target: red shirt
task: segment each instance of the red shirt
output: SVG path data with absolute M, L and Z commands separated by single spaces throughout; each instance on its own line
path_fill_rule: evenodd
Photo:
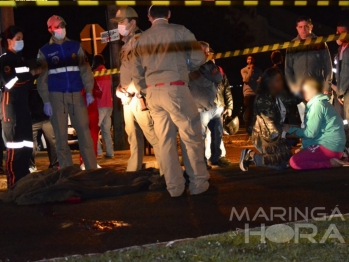
M 101 98 L 96 98 L 97 102 L 98 108 L 111 108 L 113 107 L 112 98 L 112 79 L 111 75 L 105 75 L 103 76 L 96 76 L 95 79 L 97 83 L 102 91 L 102 95 Z M 94 72 L 104 70 L 106 69 L 104 65 L 99 65 Z

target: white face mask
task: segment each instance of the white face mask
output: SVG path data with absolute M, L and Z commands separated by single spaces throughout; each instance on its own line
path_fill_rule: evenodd
M 129 35 L 130 31 L 131 30 L 126 30 L 126 25 L 123 25 L 119 24 L 118 27 L 118 31 L 120 35 L 125 36 Z
M 24 41 L 22 40 L 18 40 L 20 41 L 15 41 L 15 43 L 14 48 L 13 46 L 14 51 L 18 52 L 22 50 L 24 47 Z
M 339 46 L 343 44 L 344 43 L 340 40 L 336 40 L 336 42 Z
M 55 30 L 54 31 L 54 37 L 58 40 L 63 40 L 65 38 L 66 34 L 66 29 L 64 28 L 60 28 Z

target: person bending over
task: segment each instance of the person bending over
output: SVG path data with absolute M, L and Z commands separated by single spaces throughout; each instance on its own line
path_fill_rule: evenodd
M 305 113 L 305 128 L 291 127 L 288 124 L 283 127 L 284 131 L 293 136 L 302 138 L 302 149 L 290 159 L 290 166 L 295 169 L 299 170 L 312 169 L 318 169 L 336 167 L 342 166 L 347 163 L 339 159 L 342 157 L 346 142 L 344 128 L 342 119 L 335 109 L 329 102 L 328 96 L 322 94 L 323 88 L 322 84 L 317 80 L 313 78 L 306 78 L 302 86 L 302 90 L 304 98 L 307 101 Z

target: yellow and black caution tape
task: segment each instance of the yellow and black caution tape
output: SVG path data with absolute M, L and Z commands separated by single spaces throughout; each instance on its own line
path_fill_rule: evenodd
M 246 55 L 259 53 L 277 50 L 295 47 L 321 43 L 330 42 L 338 40 L 341 40 L 349 38 L 349 33 L 344 33 L 340 34 L 334 34 L 326 36 L 320 36 L 315 38 L 311 38 L 304 40 L 289 41 L 287 42 L 273 44 L 256 47 L 253 47 L 240 50 L 229 51 L 222 53 L 217 53 L 210 56 L 209 55 L 209 59 L 217 59 L 233 57 Z
M 349 39 L 349 33 L 344 33 L 340 34 L 334 34 L 326 36 L 320 36 L 315 38 L 311 38 L 304 40 L 299 40 L 280 43 L 273 44 L 257 47 L 248 48 L 240 50 L 229 51 L 222 53 L 217 53 L 208 57 L 210 59 L 219 59 L 246 55 L 259 53 L 277 50 L 295 47 L 321 43 L 330 42 L 338 40 Z M 94 76 L 100 76 L 116 74 L 120 73 L 119 69 L 115 68 L 111 69 L 108 69 L 94 72 Z
M 125 0 L 119 1 L 102 1 L 88 0 L 80 1 L 82 0 L 70 1 L 42 0 L 35 0 L 37 1 L 29 0 L 24 0 L 10 1 L 12 0 L 2 1 L 0 0 L 0 6 L 6 7 L 33 6 L 88 6 L 111 5 L 117 5 L 121 6 L 126 5 L 130 6 L 143 5 L 149 5 L 150 3 L 154 5 L 185 6 L 256 6 L 260 5 L 269 6 L 349 6 L 349 0 L 234 0 L 230 1 L 208 0 L 199 1 L 195 0 L 181 1 L 129 1 Z
M 112 69 L 108 69 L 99 71 L 96 71 L 93 73 L 95 77 L 98 76 L 102 76 L 116 74 L 120 73 L 120 71 L 116 68 Z

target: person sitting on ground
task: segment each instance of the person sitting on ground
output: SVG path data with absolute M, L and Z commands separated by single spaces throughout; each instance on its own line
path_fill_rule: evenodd
M 249 166 L 253 161 L 256 166 L 267 167 L 279 170 L 287 168 L 289 159 L 292 156 L 291 149 L 285 136 L 287 134 L 281 130 L 286 120 L 291 123 L 289 115 L 292 108 L 296 107 L 298 101 L 287 90 L 284 85 L 284 79 L 281 71 L 277 68 L 269 68 L 263 73 L 257 92 L 257 96 L 254 103 L 254 125 L 252 129 L 252 142 L 255 147 L 261 154 L 257 154 L 253 150 L 247 149 L 241 150 L 240 167 L 242 171 L 248 171 Z
M 329 103 L 329 99 L 327 95 L 323 95 L 323 86 L 319 81 L 314 78 L 306 78 L 302 86 L 303 97 L 307 101 L 305 113 L 305 128 L 291 127 L 288 124 L 283 127 L 284 131 L 291 135 L 302 138 L 302 149 L 290 159 L 290 164 L 292 168 L 300 170 L 311 169 L 319 169 L 344 166 L 346 162 L 339 160 L 343 155 L 346 140 L 343 123 L 342 119 L 333 106 Z

